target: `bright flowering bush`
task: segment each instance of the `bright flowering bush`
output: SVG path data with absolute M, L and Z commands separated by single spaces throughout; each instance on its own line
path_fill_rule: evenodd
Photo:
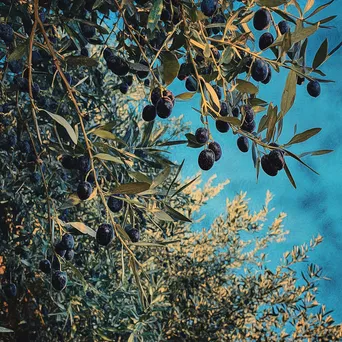
M 271 177 L 284 169 L 294 187 L 295 182 L 286 164 L 286 158 L 294 158 L 305 165 L 302 156 L 319 155 L 332 151 L 323 150 L 295 155 L 288 148 L 314 136 L 320 129 L 316 128 L 297 134 L 287 143 L 281 142 L 282 127 L 295 99 L 296 88 L 306 81 L 308 96 L 319 97 L 322 83 L 329 82 L 319 68 L 340 46 L 328 52 L 328 42 L 324 40 L 309 67 L 306 60 L 308 37 L 320 29 L 325 29 L 332 17 L 314 23 L 314 16 L 327 5 L 312 9 L 313 1 L 309 1 L 303 10 L 295 0 L 205 1 L 83 1 L 0 1 L 0 73 L 1 79 L 0 110 L 0 254 L 0 334 L 3 341 L 159 341 L 258 340 L 264 338 L 277 341 L 313 338 L 336 340 L 340 338 L 340 329 L 321 306 L 318 313 L 311 309 L 317 306 L 315 280 L 322 277 L 320 268 L 311 264 L 301 283 L 291 266 L 306 259 L 308 247 L 295 248 L 285 256 L 276 271 L 268 270 L 264 263 L 265 255 L 260 252 L 270 243 L 284 239 L 281 214 L 262 237 L 262 222 L 266 219 L 267 204 L 260 213 L 250 214 L 243 194 L 227 204 L 227 213 L 217 218 L 209 230 L 192 233 L 190 224 L 206 201 L 216 195 L 225 185 L 199 187 L 199 176 L 185 182 L 178 181 L 182 165 L 175 165 L 167 155 L 169 147 L 182 144 L 199 149 L 198 165 L 203 170 L 210 170 L 224 152 L 210 133 L 213 127 L 223 134 L 237 134 L 237 147 L 246 154 L 250 149 L 258 176 L 260 167 Z M 203 124 L 193 135 L 181 119 L 171 116 L 179 101 L 190 99 L 198 93 L 200 98 L 198 112 Z M 259 87 L 267 87 L 272 80 L 272 72 L 289 72 L 278 111 L 278 106 L 258 98 Z M 167 87 L 177 78 L 184 82 L 184 92 L 174 95 Z M 242 231 L 251 234 L 254 239 L 244 242 Z M 319 236 L 309 244 L 311 248 L 322 240 Z M 255 50 L 259 30 L 262 34 Z

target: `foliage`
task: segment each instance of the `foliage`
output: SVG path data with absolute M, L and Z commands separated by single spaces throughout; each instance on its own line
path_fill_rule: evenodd
M 316 287 L 314 281 L 322 276 L 320 269 L 311 265 L 302 285 L 291 265 L 306 259 L 307 247 L 295 247 L 275 271 L 268 270 L 264 262 L 267 255 L 260 253 L 269 243 L 283 240 L 282 215 L 270 226 L 265 236 L 261 235 L 270 197 L 261 213 L 250 214 L 243 194 L 227 204 L 227 213 L 217 218 L 209 230 L 192 232 L 189 225 L 206 202 L 220 192 L 225 184 L 199 186 L 199 176 L 184 182 L 178 180 L 183 164 L 175 165 L 168 156 L 170 146 L 185 144 L 194 148 L 204 148 L 212 139 L 201 145 L 180 117 L 161 121 L 153 119 L 157 116 L 167 119 L 178 101 L 192 98 L 197 90 L 201 97 L 200 113 L 203 124 L 209 132 L 209 117 L 213 118 L 221 131 L 229 129 L 253 142 L 252 153 L 257 172 L 264 156 L 275 156 L 283 163 L 274 173 L 284 167 L 293 185 L 294 181 L 284 161 L 284 155 L 304 162 L 287 148 L 317 134 L 320 129 L 313 129 L 296 135 L 286 144 L 277 145 L 285 116 L 293 104 L 297 79 L 325 82 L 312 74 L 325 76 L 319 68 L 340 46 L 328 53 L 328 44 L 325 40 L 315 56 L 312 67 L 306 67 L 305 54 L 309 36 L 333 18 L 328 18 L 314 24 L 310 19 L 327 5 L 322 6 L 305 16 L 314 3 L 310 0 L 303 11 L 296 2 L 251 0 L 239 3 L 224 1 L 203 1 L 200 7 L 191 1 L 41 1 L 0 1 L 0 50 L 1 75 L 0 114 L 0 270 L 1 282 L 0 305 L 1 339 L 5 341 L 88 341 L 108 340 L 129 341 L 263 339 L 266 334 L 269 340 L 301 339 L 314 336 L 331 340 L 340 338 L 339 329 L 322 306 L 319 313 L 314 313 Z M 275 55 L 274 59 L 264 57 L 264 52 L 254 52 L 251 45 L 255 38 L 249 24 L 259 6 L 267 7 L 273 22 L 278 15 L 297 26 L 285 34 L 274 24 L 277 36 L 270 49 Z M 276 106 L 256 97 L 259 88 L 249 80 L 257 63 L 278 70 L 285 67 L 289 72 L 279 111 Z M 113 227 L 115 238 L 105 247 L 98 245 L 97 228 L 104 223 Z M 68 231 L 76 239 L 74 260 L 67 260 L 61 239 Z M 166 88 L 177 78 L 185 80 L 192 90 L 175 96 Z M 66 271 L 67 285 L 63 291 L 57 291 L 52 280 L 56 270 Z M 147 97 L 157 110 L 146 122 L 140 119 Z M 53 264 L 51 275 L 39 270 L 40 261 L 47 259 Z M 267 110 L 256 132 L 249 128 L 255 124 L 255 114 Z M 213 11 L 222 14 L 224 20 L 205 17 Z M 293 4 L 300 13 L 299 19 L 288 9 Z M 115 211 L 108 203 L 109 198 L 120 204 Z M 323 149 L 309 154 L 318 155 L 331 152 Z M 252 233 L 253 239 L 244 242 L 245 233 Z M 313 248 L 322 238 L 318 238 L 309 245 Z M 221 115 L 224 102 L 228 113 Z M 253 121 L 244 121 L 251 112 Z M 216 154 L 210 152 L 208 157 L 218 159 Z M 233 115 L 237 107 L 241 115 Z

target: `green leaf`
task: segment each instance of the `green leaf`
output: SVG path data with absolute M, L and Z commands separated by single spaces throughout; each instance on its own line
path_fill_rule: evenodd
M 137 63 L 130 63 L 129 66 L 131 70 L 138 71 L 149 72 L 149 67 L 143 64 Z
M 15 331 L 12 330 L 4 327 L 0 327 L 0 333 L 10 333 Z
M 26 41 L 25 43 L 18 45 L 13 52 L 9 55 L 7 60 L 8 62 L 20 59 L 28 54 L 28 44 Z
M 154 0 L 153 2 L 153 6 L 148 17 L 148 22 L 147 27 L 150 31 L 154 31 L 159 20 L 162 12 L 163 6 L 163 0 Z
M 61 116 L 50 112 L 45 110 L 40 110 L 44 112 L 45 112 L 53 119 L 65 128 L 68 134 L 75 145 L 77 145 L 77 140 L 78 142 L 77 136 L 74 130 L 70 124 Z
M 319 175 L 319 173 L 317 172 L 311 167 L 301 160 L 301 158 L 300 158 L 295 154 L 288 150 L 283 149 L 285 150 L 283 151 L 285 151 L 287 155 L 291 156 L 293 158 L 298 161 L 309 169 L 316 174 Z
M 299 158 L 303 158 L 302 157 L 310 155 L 311 156 L 318 156 L 331 153 L 334 151 L 332 150 L 316 150 L 318 151 L 307 152 L 301 153 L 299 156 Z
M 91 133 L 95 135 L 104 139 L 113 140 L 118 142 L 126 146 L 127 144 L 123 140 L 112 133 L 105 130 L 99 129 L 97 129 L 92 132 Z
M 315 24 L 308 27 L 302 28 L 302 27 L 295 31 L 291 34 L 291 40 L 292 44 L 294 44 L 300 41 L 305 39 L 310 36 L 316 32 L 319 26 L 319 23 Z
M 165 84 L 167 85 L 171 84 L 176 77 L 177 77 L 180 67 L 177 57 L 171 52 L 163 52 L 161 56 L 162 62 L 162 64 L 163 76 Z
M 174 221 L 173 218 L 163 211 L 161 210 L 157 210 L 159 211 L 154 211 L 153 214 L 156 218 L 163 221 L 172 222 Z
M 268 142 L 272 140 L 275 131 L 275 127 L 277 120 L 277 106 L 274 107 L 272 103 L 270 103 L 267 113 L 267 128 L 266 139 Z
M 268 8 L 276 7 L 280 6 L 289 2 L 289 0 L 257 0 L 258 5 L 261 6 L 270 7 Z
M 145 191 L 149 189 L 150 188 L 150 184 L 145 182 L 135 182 L 133 183 L 128 183 L 120 185 L 112 190 L 111 193 L 114 194 L 137 194 Z
M 218 107 L 216 108 L 220 108 L 220 102 L 215 90 L 214 89 L 210 84 L 211 83 L 205 82 L 205 85 L 210 95 L 210 97 L 215 105 Z
M 96 59 L 87 57 L 85 56 L 70 56 L 66 58 L 66 63 L 70 66 L 86 66 L 91 67 L 96 66 L 98 65 L 98 61 Z
M 96 237 L 96 232 L 92 229 L 83 223 L 81 222 L 68 222 L 68 224 L 79 231 L 84 234 L 87 234 L 93 237 Z
M 297 188 L 296 185 L 295 181 L 288 167 L 287 168 L 287 164 L 285 162 L 284 169 L 286 174 L 291 183 L 295 189 Z
M 258 89 L 253 83 L 240 79 L 236 79 L 237 85 L 236 87 L 239 92 L 244 93 L 250 94 L 254 94 L 258 93 Z
M 283 93 L 281 103 L 281 110 L 279 116 L 278 121 L 284 117 L 289 110 L 290 110 L 294 103 L 296 94 L 297 78 L 296 73 L 292 70 L 291 69 L 288 75 Z
M 175 98 L 177 99 L 184 100 L 188 100 L 192 98 L 196 93 L 197 92 L 184 92 L 186 93 L 182 93 L 176 96 Z
M 313 16 L 318 13 L 322 10 L 324 9 L 332 3 L 333 3 L 334 0 L 332 0 L 327 3 L 322 5 L 317 8 L 307 17 L 304 19 L 307 19 Z
M 235 126 L 239 126 L 238 127 L 241 125 L 241 121 L 238 118 L 230 116 L 224 116 L 226 117 L 221 116 L 216 120 L 218 120 L 222 121 L 227 122 Z
M 201 176 L 198 176 L 196 177 L 192 180 L 186 184 L 177 189 L 172 195 L 171 198 L 175 196 L 179 193 L 181 192 L 189 186 L 199 178 Z
M 85 24 L 95 27 L 101 34 L 109 34 L 109 31 L 104 27 L 93 22 L 80 19 L 77 19 L 77 21 L 78 21 Z
M 187 136 L 188 142 L 188 146 L 194 148 L 199 148 L 203 146 L 203 144 L 198 143 L 196 139 L 194 134 L 190 133 L 185 134 L 186 138 Z
M 189 141 L 185 140 L 178 140 L 176 141 L 167 141 L 159 144 L 156 146 L 172 146 L 176 145 L 185 144 Z
M 222 54 L 221 58 L 220 59 L 220 64 L 229 64 L 231 61 L 234 55 L 234 52 L 232 48 L 228 46 L 229 47 L 226 47 Z
M 160 185 L 167 179 L 170 174 L 171 170 L 170 166 L 166 166 L 162 172 L 155 177 L 152 184 L 152 188 L 154 188 Z
M 314 128 L 305 131 L 301 133 L 297 134 L 286 144 L 283 146 L 289 146 L 294 144 L 303 142 L 309 139 L 320 132 L 321 130 L 321 128 Z
M 330 51 L 329 56 L 329 57 L 341 48 L 342 44 L 342 42 L 340 42 L 334 49 Z
M 192 222 L 191 220 L 182 214 L 171 207 L 169 205 L 165 204 L 166 210 L 170 213 L 172 217 L 178 220 L 186 222 Z
M 129 176 L 140 182 L 143 182 L 147 183 L 152 184 L 152 180 L 149 177 L 142 173 L 138 172 L 134 172 L 128 171 Z
M 166 195 L 167 197 L 172 187 L 181 171 L 182 167 L 183 167 L 184 163 L 185 160 L 183 160 L 178 169 L 175 176 L 170 184 L 170 187 L 169 185 Z
M 132 246 L 145 247 L 159 247 L 164 248 L 168 246 L 165 244 L 156 243 L 146 242 L 137 242 L 135 243 L 131 243 Z
M 100 159 L 102 160 L 111 161 L 118 164 L 125 164 L 117 157 L 113 156 L 109 154 L 104 153 L 101 153 L 94 155 L 94 158 Z
M 329 40 L 325 39 L 317 51 L 312 64 L 313 69 L 317 69 L 326 59 L 328 54 L 328 41 Z

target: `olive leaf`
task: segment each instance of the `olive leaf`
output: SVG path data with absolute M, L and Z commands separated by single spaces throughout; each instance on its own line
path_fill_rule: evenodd
M 325 39 L 317 51 L 312 64 L 313 69 L 317 69 L 326 59 L 328 54 L 328 41 L 329 40 Z
M 96 232 L 92 229 L 83 223 L 81 222 L 68 222 L 68 224 L 79 231 L 84 234 L 87 234 L 93 237 L 96 237 Z
M 140 182 L 143 182 L 151 184 L 152 182 L 152 181 L 149 177 L 144 174 L 140 172 L 136 172 L 128 171 L 129 176 Z
M 177 57 L 171 52 L 164 52 L 161 54 L 163 73 L 163 77 L 166 85 L 167 85 L 171 84 L 176 77 L 177 77 L 180 67 Z
M 191 98 L 197 93 L 195 92 L 184 92 L 186 93 L 182 93 L 174 97 L 177 99 L 184 100 L 192 99 Z
M 0 327 L 0 333 L 10 333 L 15 331 L 12 330 L 4 327 Z
M 149 67 L 143 64 L 139 63 L 130 63 L 129 66 L 131 70 L 138 71 L 148 72 L 150 70 Z
M 208 91 L 213 102 L 217 107 L 218 108 L 220 108 L 220 102 L 218 97 L 213 87 L 207 82 L 205 82 L 205 85 Z
M 333 3 L 334 0 L 333 0 L 329 1 L 329 2 L 318 7 L 308 16 L 304 19 L 307 19 L 313 16 L 318 13 L 322 10 L 324 9 L 332 3 Z
M 66 63 L 70 66 L 86 66 L 91 67 L 96 66 L 98 65 L 98 61 L 96 59 L 87 57 L 85 56 L 70 56 L 66 58 Z
M 281 110 L 279 116 L 278 121 L 284 117 L 289 110 L 290 110 L 294 103 L 296 95 L 297 77 L 296 72 L 292 70 L 291 69 L 288 75 L 283 93 L 281 103 Z
M 244 93 L 251 94 L 255 94 L 258 92 L 258 88 L 252 83 L 241 79 L 236 79 L 236 83 L 237 83 L 236 87 L 239 92 Z
M 40 110 L 44 112 L 45 112 L 53 119 L 65 128 L 68 134 L 75 145 L 77 145 L 77 140 L 78 142 L 77 136 L 74 130 L 70 124 L 61 116 L 56 114 L 54 114 L 46 110 Z
M 170 206 L 166 204 L 165 205 L 166 209 L 173 218 L 181 221 L 188 222 L 192 222 L 192 220 L 188 218 L 176 210 L 174 209 Z
M 163 0 L 156 0 L 153 2 L 153 6 L 149 14 L 148 19 L 147 27 L 150 31 L 154 31 L 159 20 L 162 12 L 163 6 Z
M 28 41 L 24 43 L 19 45 L 15 48 L 13 52 L 12 51 L 8 57 L 7 61 L 10 62 L 16 60 L 18 60 L 27 55 L 28 51 Z
M 167 179 L 170 174 L 171 170 L 170 166 L 166 166 L 162 172 L 155 177 L 155 179 L 154 179 L 151 187 L 154 188 L 158 187 L 160 185 Z
M 297 157 L 301 158 L 305 156 L 309 156 L 307 155 L 313 156 L 317 156 L 331 153 L 334 151 L 332 150 L 316 150 L 318 151 L 306 152 L 302 153 Z
M 113 194 L 137 194 L 145 191 L 149 189 L 150 188 L 150 184 L 145 182 L 133 182 L 135 183 L 130 183 L 122 184 L 115 188 L 110 192 Z
M 289 2 L 289 0 L 259 0 L 255 1 L 257 2 L 259 6 L 263 6 L 271 8 L 272 7 L 276 7 L 280 6 Z
M 109 154 L 104 153 L 101 153 L 94 155 L 94 158 L 100 159 L 102 160 L 111 161 L 118 164 L 125 164 L 117 157 L 113 156 Z
M 101 129 L 95 129 L 95 130 L 91 132 L 93 134 L 104 139 L 113 140 L 118 142 L 124 145 L 128 145 L 123 140 L 112 133 L 108 131 Z
M 294 144 L 303 142 L 309 139 L 320 132 L 321 130 L 321 128 L 313 128 L 297 134 L 288 142 L 283 146 L 289 146 Z
M 311 9 L 314 4 L 315 0 L 308 0 L 304 9 L 304 13 L 305 13 Z
M 296 185 L 295 181 L 286 163 L 285 162 L 284 169 L 286 174 L 289 180 L 295 189 L 297 188 Z
M 276 122 L 277 122 L 277 106 L 274 107 L 272 103 L 270 103 L 267 113 L 267 128 L 266 139 L 268 142 L 271 141 L 274 135 Z

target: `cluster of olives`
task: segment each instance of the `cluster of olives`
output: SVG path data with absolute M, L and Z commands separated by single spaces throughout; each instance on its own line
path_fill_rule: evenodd
M 270 176 L 275 176 L 279 173 L 277 172 L 283 169 L 285 165 L 284 154 L 285 154 L 283 150 L 278 149 L 274 149 L 268 154 L 263 155 L 261 159 L 261 165 L 264 172 Z M 278 146 L 278 145 L 272 142 L 271 146 L 279 147 Z
M 163 119 L 167 118 L 171 115 L 175 102 L 175 98 L 172 92 L 168 90 L 163 90 L 158 87 L 152 90 L 151 95 L 151 99 L 152 105 L 146 105 L 143 109 L 142 116 L 143 120 L 148 122 L 152 121 L 158 116 Z

